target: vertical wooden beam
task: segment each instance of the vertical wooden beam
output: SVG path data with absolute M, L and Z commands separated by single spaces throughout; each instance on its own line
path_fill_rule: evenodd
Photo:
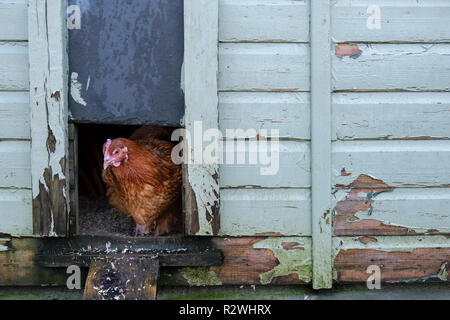
M 78 207 L 79 200 L 78 185 L 79 180 L 78 175 L 78 169 L 79 165 L 78 160 L 78 133 L 77 128 L 75 124 L 71 123 L 69 126 L 69 163 L 70 185 L 70 200 L 69 225 L 69 236 L 75 236 L 79 234 L 79 205 Z
M 66 236 L 68 231 L 69 190 L 67 158 L 68 160 L 68 82 L 67 33 L 66 16 L 67 0 L 29 0 L 29 47 L 30 81 L 31 133 L 31 159 L 33 206 L 33 225 L 35 234 L 41 236 Z
M 313 288 L 318 289 L 332 287 L 332 247 L 331 182 L 331 52 L 330 23 L 330 0 L 313 0 L 311 4 L 311 85 L 312 131 L 312 158 L 312 238 L 313 280 Z
M 107 258 L 92 262 L 90 266 L 89 271 L 84 290 L 83 300 L 156 300 L 157 296 L 157 285 L 159 274 L 159 261 L 157 257 L 153 259 L 147 259 L 120 257 L 118 258 Z
M 184 61 L 185 115 L 185 127 L 191 138 L 187 147 L 189 152 L 189 161 L 185 171 L 185 230 L 188 235 L 218 235 L 220 225 L 219 208 L 219 164 L 206 161 L 202 156 L 205 148 L 211 142 L 205 142 L 202 148 L 199 144 L 194 145 L 194 141 L 201 142 L 205 131 L 212 129 L 218 129 L 218 92 L 217 88 L 218 58 L 218 0 L 184 0 L 184 25 L 185 29 L 184 46 L 185 50 Z M 219 146 L 220 141 L 216 141 Z

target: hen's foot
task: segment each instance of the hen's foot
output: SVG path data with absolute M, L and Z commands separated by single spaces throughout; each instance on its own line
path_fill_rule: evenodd
M 142 228 L 139 224 L 136 224 L 135 235 L 135 237 L 143 237 L 150 236 L 153 234 L 149 233 L 145 233 Z

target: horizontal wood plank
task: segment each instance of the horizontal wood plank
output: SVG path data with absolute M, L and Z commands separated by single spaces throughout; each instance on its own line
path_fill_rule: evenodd
M 268 93 L 260 92 L 256 93 L 244 92 L 224 92 L 219 94 L 219 126 L 223 134 L 227 137 L 227 130 L 232 129 L 254 130 L 258 135 L 263 129 L 267 130 L 267 137 L 271 137 L 271 130 L 278 130 L 279 138 L 287 138 L 309 140 L 311 136 L 310 129 L 310 107 L 309 94 L 305 93 Z
M 0 219 L 1 223 L 0 228 L 0 233 L 9 234 L 13 236 L 23 236 L 32 235 L 33 228 L 32 227 L 32 213 L 31 194 L 31 190 L 17 189 L 0 189 Z
M 359 1 L 343 0 L 337 0 L 332 2 L 332 36 L 335 42 L 351 41 L 356 42 L 392 42 L 396 41 L 423 42 L 446 42 L 450 41 L 450 24 L 446 23 L 450 14 L 450 2 L 446 0 L 429 0 L 420 2 L 415 0 L 384 0 L 380 1 L 366 0 Z M 370 9 L 368 14 L 369 6 L 378 6 L 380 9 L 380 28 L 368 29 L 367 24 L 368 20 L 373 14 Z
M 429 280 L 434 281 L 449 281 L 448 277 L 450 254 L 450 238 L 443 236 L 378 236 L 369 238 L 365 237 L 337 237 L 333 239 L 335 249 L 334 256 L 335 280 L 342 282 L 366 282 L 371 273 L 367 273 L 367 268 L 374 265 L 380 268 L 382 282 L 408 282 Z
M 448 188 L 400 188 L 391 190 L 363 189 L 340 190 L 334 194 L 335 198 L 340 200 L 336 204 L 333 221 L 335 235 L 343 236 L 354 235 L 397 235 L 420 234 L 450 234 L 450 192 Z
M 353 48 L 354 56 L 343 56 L 332 55 L 332 77 L 333 89 L 341 91 L 348 90 L 367 90 L 371 91 L 384 90 L 397 91 L 401 90 L 412 91 L 450 91 L 450 44 L 360 44 Z M 337 53 L 341 55 L 345 48 L 341 46 Z M 355 53 L 361 51 L 360 55 Z
M 31 188 L 31 174 L 30 141 L 0 141 L 0 188 Z
M 311 282 L 311 242 L 309 237 L 282 237 L 278 238 L 256 237 L 247 237 L 243 238 L 213 238 L 214 247 L 223 252 L 224 260 L 221 266 L 176 268 L 161 269 L 161 280 L 159 284 L 184 285 L 197 286 L 257 284 L 302 284 Z M 37 286 L 54 285 L 65 285 L 67 278 L 66 269 L 61 270 L 57 268 L 46 268 L 36 263 L 36 257 L 43 244 L 44 239 L 32 238 L 11 238 L 4 241 L 0 240 L 0 285 L 14 286 L 19 285 Z M 6 251 L 1 250 L 4 245 Z
M 406 93 L 339 93 L 333 95 L 332 119 L 333 135 L 333 140 L 372 139 L 411 139 L 450 138 L 450 131 L 448 126 L 450 122 L 450 93 L 433 92 L 421 93 L 414 92 Z
M 306 189 L 226 189 L 221 191 L 221 233 L 230 236 L 250 236 L 267 234 L 285 236 L 299 235 L 306 236 L 311 236 L 311 199 L 310 190 Z
M 29 72 L 28 68 L 29 64 L 28 59 L 28 45 L 24 42 L 0 42 L 0 90 L 25 91 L 29 89 Z
M 29 92 L 0 92 L 0 139 L 30 139 L 30 121 Z
M 309 188 L 311 184 L 310 155 L 310 144 L 305 142 L 285 141 L 278 141 L 278 153 L 272 152 L 271 145 L 272 141 L 268 140 L 267 143 L 268 152 L 264 152 L 263 149 L 257 149 L 255 141 L 250 152 L 251 142 L 239 141 L 238 143 L 234 141 L 228 141 L 226 142 L 235 148 L 230 147 L 230 152 L 227 152 L 227 148 L 224 143 L 224 163 L 220 165 L 220 180 L 221 188 L 235 188 L 248 186 L 259 188 L 281 188 L 285 187 L 298 188 Z M 237 155 L 245 156 L 245 164 L 238 164 L 238 160 Z M 227 159 L 233 159 L 234 153 L 234 160 L 233 164 L 227 164 Z M 256 164 L 250 164 L 250 158 L 256 159 Z M 267 159 L 262 156 L 267 155 Z
M 450 186 L 450 140 L 444 140 L 428 141 L 424 140 L 418 141 L 403 141 L 342 141 L 333 143 L 332 151 L 333 183 L 336 187 L 348 187 L 370 188 L 377 184 L 387 187 L 429 187 Z M 364 176 L 368 179 L 360 179 Z
M 219 40 L 223 42 L 245 41 L 256 42 L 309 42 L 309 1 L 301 0 L 299 1 L 287 0 L 220 0 L 219 5 Z
M 240 44 L 230 43 L 222 43 L 219 47 L 219 91 L 309 91 L 310 85 L 309 45 L 304 44 L 244 43 Z
M 28 0 L 7 0 L 0 2 L 0 20 L 1 24 L 0 33 L 0 40 L 28 40 L 28 17 L 27 10 Z

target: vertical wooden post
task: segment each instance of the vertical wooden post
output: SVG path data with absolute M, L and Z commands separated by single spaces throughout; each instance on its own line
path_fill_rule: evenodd
M 67 4 L 66 0 L 29 0 L 29 46 L 30 80 L 31 136 L 31 162 L 33 206 L 33 222 L 34 234 L 42 236 L 67 236 L 68 226 L 69 194 L 68 169 L 67 161 L 68 157 L 68 69 L 66 12 Z
M 78 204 L 79 200 L 78 189 L 78 166 L 79 168 L 78 159 L 78 134 L 77 127 L 72 122 L 69 126 L 69 163 L 70 185 L 70 199 L 69 226 L 69 236 L 75 236 L 79 234 L 79 209 Z
M 83 300 L 157 300 L 157 288 L 159 273 L 159 261 L 157 257 L 153 259 L 145 259 L 121 257 L 117 258 L 107 258 L 91 262 L 88 275 L 85 286 Z
M 211 142 L 206 142 L 203 147 L 195 142 L 202 142 L 205 131 L 212 129 L 218 129 L 218 86 L 217 82 L 218 66 L 218 0 L 184 0 L 184 25 L 185 29 L 184 46 L 185 53 L 184 59 L 185 123 L 186 128 L 192 139 L 187 147 L 189 151 L 189 163 L 185 167 L 185 225 L 186 233 L 190 235 L 218 235 L 220 225 L 219 208 L 219 163 L 209 163 L 202 158 L 203 152 Z
M 311 94 L 312 124 L 312 165 L 312 248 L 313 270 L 313 289 L 332 288 L 332 241 L 331 188 L 331 65 L 330 14 L 330 0 L 312 0 L 311 5 Z

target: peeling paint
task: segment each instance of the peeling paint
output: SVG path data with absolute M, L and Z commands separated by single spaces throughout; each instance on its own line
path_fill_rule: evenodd
M 335 49 L 335 52 L 336 56 L 341 57 L 349 56 L 351 58 L 356 59 L 360 57 L 362 53 L 362 49 L 361 51 L 358 46 L 359 45 L 353 44 L 341 43 L 343 44 L 338 44 Z
M 448 262 L 446 262 L 442 264 L 440 270 L 438 274 L 438 278 L 443 281 L 448 281 Z
M 391 252 L 404 252 L 411 253 L 417 249 L 440 248 L 445 248 L 449 246 L 449 242 L 446 236 L 383 236 L 361 237 L 333 237 L 334 254 L 334 258 L 338 255 L 340 251 L 359 249 L 373 249 L 378 251 Z M 361 241 L 361 238 L 370 238 L 372 241 Z
M 363 237 L 359 237 L 358 240 L 363 243 L 366 244 L 370 242 L 377 242 L 379 241 L 375 238 L 373 237 L 369 237 L 365 236 Z
M 195 196 L 198 218 L 199 231 L 195 234 L 202 235 L 214 235 L 218 233 L 220 225 L 219 218 L 219 199 L 218 175 L 214 166 L 210 166 L 188 165 L 188 172 L 189 182 Z
M 183 277 L 187 282 L 191 286 L 213 286 L 222 285 L 222 282 L 214 271 L 207 267 L 203 267 L 197 268 L 186 267 L 181 269 L 180 272 Z
M 310 248 L 307 248 L 305 243 L 296 238 L 286 238 L 282 239 L 274 238 L 269 238 L 256 243 L 252 246 L 257 249 L 270 249 L 279 263 L 276 267 L 269 271 L 260 274 L 260 280 L 261 284 L 270 284 L 277 278 L 295 275 L 302 281 L 308 282 L 311 278 L 311 253 Z M 285 249 L 286 243 L 295 243 L 296 249 L 299 249 L 299 246 L 303 246 L 303 250 L 299 250 Z
M 71 83 L 70 92 L 72 97 L 74 101 L 81 105 L 86 106 L 87 106 L 87 102 L 83 99 L 81 92 L 82 92 L 82 85 L 78 80 L 78 76 L 79 76 L 77 72 L 72 72 L 71 77 Z
M 418 216 L 409 218 L 403 215 L 398 215 L 398 211 L 402 209 L 399 206 L 409 201 L 410 193 L 414 191 L 395 190 L 383 181 L 365 174 L 361 174 L 358 178 L 345 187 L 351 190 L 336 190 L 335 195 L 336 200 L 334 210 L 335 216 L 333 220 L 334 231 L 335 235 L 404 235 L 420 233 L 430 233 L 426 231 L 431 227 L 440 227 L 434 225 L 433 221 L 439 221 L 430 214 L 430 220 L 426 220 L 429 226 L 425 228 L 419 225 L 424 222 L 414 225 L 415 218 L 423 221 L 423 217 Z M 384 196 L 385 193 L 391 193 L 394 192 L 400 192 L 400 194 L 389 196 Z M 426 208 L 424 208 L 424 214 L 427 214 Z M 410 192 L 404 195 L 403 192 Z M 438 194 L 436 196 L 440 197 L 442 195 Z M 384 195 L 379 199 L 380 195 Z

